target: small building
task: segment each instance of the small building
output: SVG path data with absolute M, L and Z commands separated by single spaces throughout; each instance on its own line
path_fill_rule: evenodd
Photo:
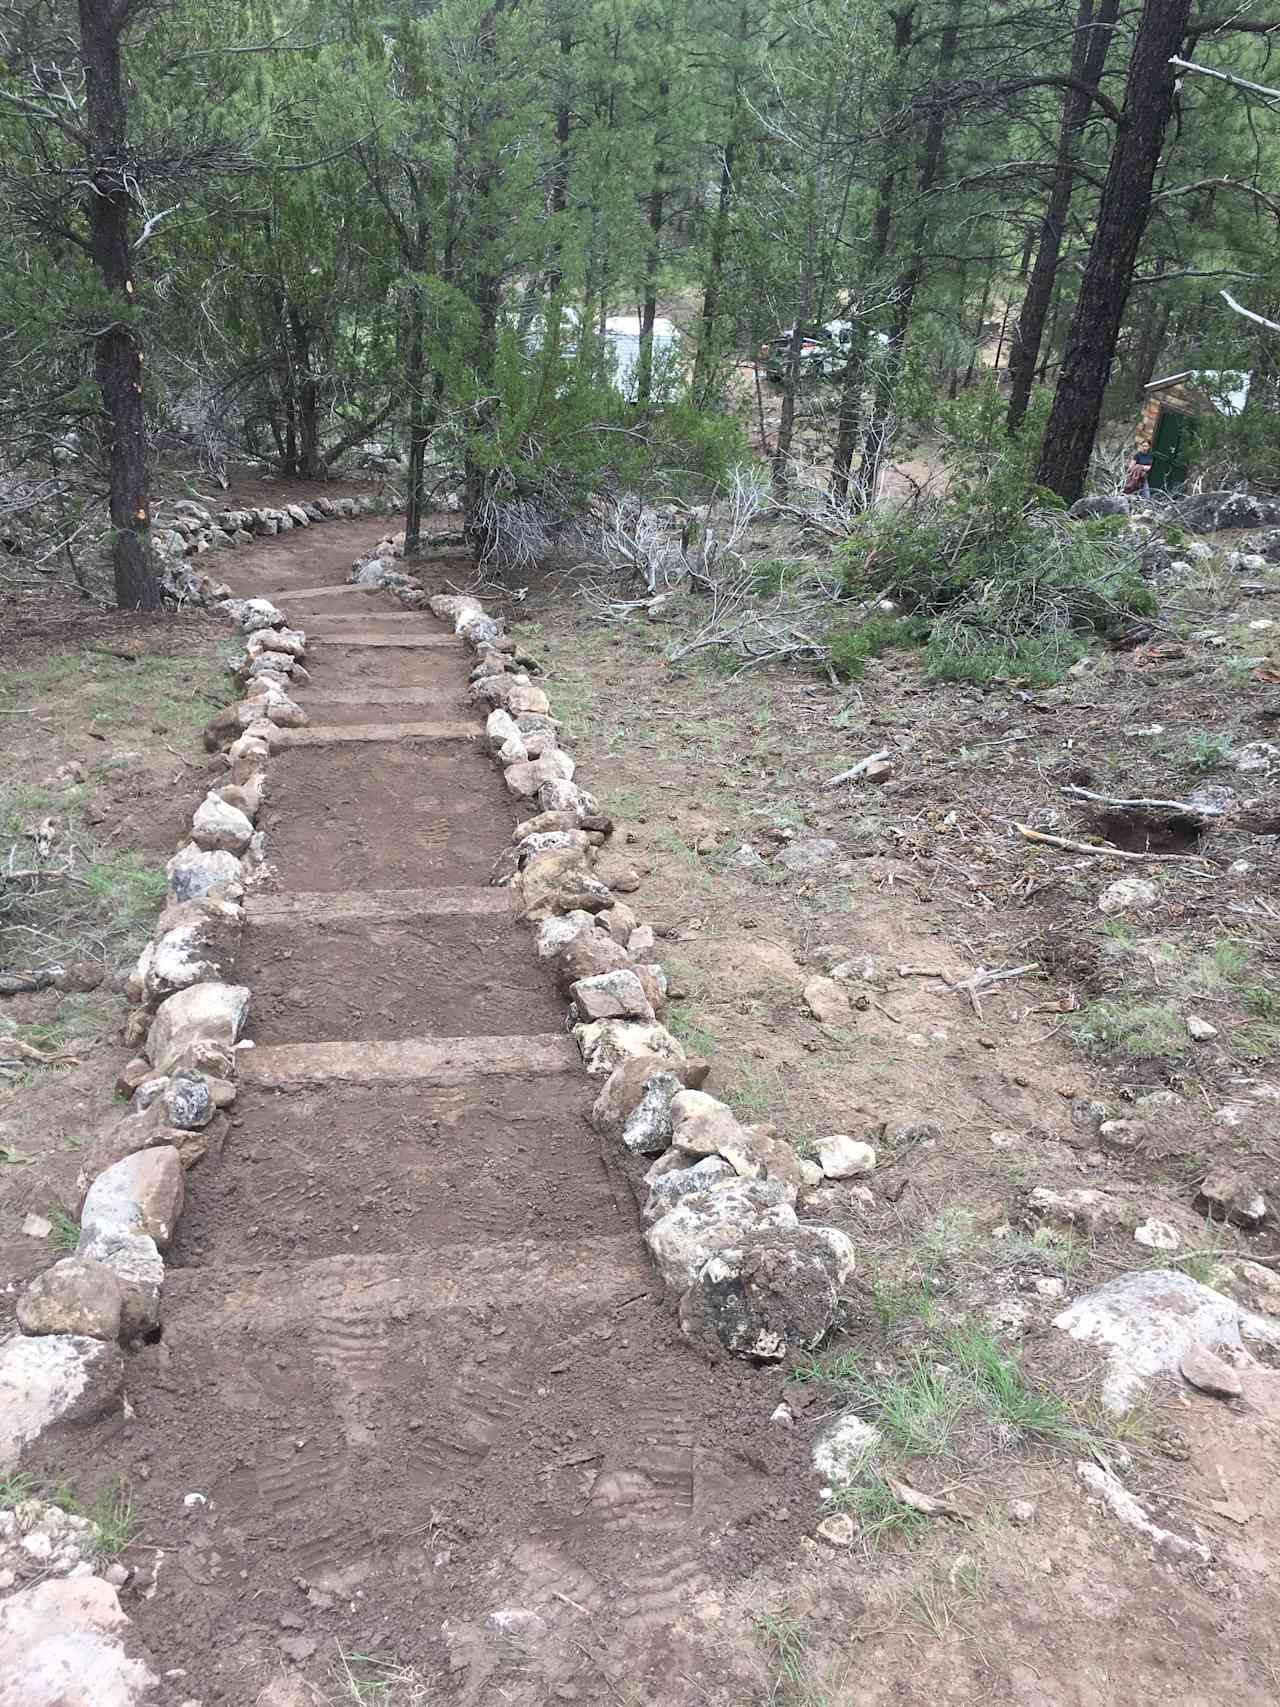
M 1250 374 L 1231 370 L 1192 369 L 1154 380 L 1144 387 L 1145 401 L 1137 435 L 1150 441 L 1154 459 L 1149 482 L 1153 490 L 1175 492 L 1183 489 L 1193 457 L 1196 419 L 1214 411 L 1228 418 L 1242 413 L 1249 393 Z

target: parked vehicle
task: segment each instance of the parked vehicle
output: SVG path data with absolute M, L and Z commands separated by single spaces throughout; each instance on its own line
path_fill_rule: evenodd
M 852 330 L 852 322 L 838 319 L 806 330 L 801 346 L 799 376 L 801 381 L 836 377 L 843 367 Z M 786 377 L 791 357 L 791 349 L 794 332 L 794 326 L 761 346 L 759 360 L 768 379 L 779 383 Z

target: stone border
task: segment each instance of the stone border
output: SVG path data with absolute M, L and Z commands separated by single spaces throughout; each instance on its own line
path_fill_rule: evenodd
M 218 605 L 244 635 L 244 657 L 234 669 L 244 697 L 212 719 L 203 738 L 210 752 L 226 747 L 227 778 L 209 790 L 194 812 L 190 838 L 166 864 L 169 900 L 125 988 L 135 1006 L 125 1025 L 125 1041 L 144 1048 L 121 1072 L 116 1088 L 131 1099 L 130 1111 L 98 1134 L 84 1155 L 77 1182 L 78 1249 L 28 1281 L 16 1305 L 18 1332 L 0 1345 L 0 1472 L 16 1464 L 23 1449 L 57 1421 L 89 1422 L 124 1407 L 124 1346 L 136 1345 L 159 1332 L 165 1261 L 183 1206 L 185 1172 L 225 1142 L 227 1110 L 236 1096 L 236 1047 L 248 1013 L 250 990 L 228 982 L 240 944 L 244 890 L 264 860 L 263 836 L 254 827 L 266 793 L 269 757 L 282 745 L 283 730 L 306 726 L 309 717 L 289 695 L 290 686 L 305 681 L 306 638 L 267 600 L 228 600 Z
M 404 508 L 403 500 L 368 495 L 330 499 L 325 496 L 305 504 L 289 503 L 277 508 L 259 507 L 210 511 L 208 507 L 188 498 L 164 503 L 175 512 L 170 520 L 155 522 L 151 541 L 161 563 L 161 581 L 165 592 L 174 600 L 208 604 L 231 598 L 231 589 L 213 575 L 193 569 L 188 561 L 215 549 L 232 549 L 307 526 L 333 520 L 359 519 L 371 515 L 396 513 Z
M 484 744 L 503 769 L 508 791 L 530 807 L 490 880 L 515 891 L 517 916 L 537 927 L 537 956 L 553 966 L 557 987 L 570 1004 L 567 1022 L 588 1076 L 604 1080 L 589 1116 L 594 1129 L 620 1148 L 641 1212 L 645 1241 L 688 1338 L 708 1351 L 772 1363 L 817 1346 L 837 1323 L 855 1260 L 853 1242 L 839 1229 L 798 1221 L 795 1201 L 828 1178 L 848 1178 L 875 1168 L 873 1148 L 842 1134 L 821 1141 L 822 1166 L 803 1159 L 769 1126 L 742 1126 L 728 1105 L 702 1091 L 710 1064 L 691 1058 L 660 1019 L 668 995 L 665 971 L 653 958 L 656 935 L 619 896 L 639 888 L 639 875 L 610 843 L 614 826 L 575 778 L 575 760 L 563 749 L 547 695 L 532 679 L 537 666 L 473 596 L 429 595 L 390 565 L 402 545 L 389 536 L 353 567 L 354 583 L 379 585 L 453 623 L 455 633 L 476 659 L 468 688 L 472 703 L 488 708 Z
M 244 697 L 212 720 L 203 737 L 210 752 L 225 745 L 228 779 L 209 790 L 192 817 L 191 838 L 166 865 L 170 897 L 125 989 L 134 1006 L 124 1038 L 145 1048 L 122 1071 L 116 1088 L 131 1098 L 130 1110 L 95 1138 L 76 1177 L 79 1246 L 26 1284 L 16 1306 L 18 1332 L 0 1343 L 0 1473 L 16 1467 L 23 1450 L 58 1422 L 86 1424 L 126 1410 L 124 1348 L 159 1333 L 165 1261 L 184 1204 L 185 1172 L 223 1144 L 236 1091 L 236 1047 L 248 1013 L 250 991 L 229 981 L 244 924 L 243 892 L 264 859 L 263 836 L 254 826 L 266 793 L 269 758 L 281 745 L 282 732 L 309 722 L 289 688 L 305 680 L 306 639 L 270 601 L 223 599 L 218 605 L 244 635 L 244 657 L 234 671 Z M 23 1689 L 40 1670 L 46 1649 L 75 1652 L 79 1673 L 131 1699 L 159 1683 L 146 1658 L 129 1653 L 119 1632 L 128 1626 L 117 1592 L 135 1574 L 117 1561 L 96 1566 L 91 1523 L 33 1497 L 0 1514 L 0 1592 L 14 1586 L 19 1567 L 43 1565 L 45 1576 L 0 1599 L 0 1646 L 25 1655 L 17 1675 Z M 187 570 L 182 595 L 208 602 L 226 588 Z

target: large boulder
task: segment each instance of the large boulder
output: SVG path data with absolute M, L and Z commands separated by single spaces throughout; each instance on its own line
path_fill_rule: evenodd
M 1280 1323 L 1246 1309 L 1235 1300 L 1178 1271 L 1156 1269 L 1125 1273 L 1075 1300 L 1054 1319 L 1054 1326 L 1075 1340 L 1101 1348 L 1108 1365 L 1102 1388 L 1103 1403 L 1114 1412 L 1124 1412 L 1140 1399 L 1149 1382 L 1161 1375 L 1176 1376 L 1185 1357 L 1200 1346 L 1236 1363 L 1253 1364 L 1242 1334 L 1270 1347 L 1280 1347 Z
M 138 1707 L 160 1681 L 145 1659 L 127 1651 L 122 1637 L 130 1622 L 121 1609 L 116 1588 L 97 1575 L 78 1575 L 41 1581 L 17 1591 L 0 1605 L 0 1707 Z
M 708 1351 L 720 1350 L 751 1360 L 775 1362 L 818 1346 L 836 1324 L 840 1313 L 842 1288 L 853 1266 L 853 1246 L 837 1229 L 796 1228 L 753 1232 L 739 1244 L 721 1248 L 704 1263 L 680 1302 L 680 1323 L 685 1336 Z
M 1239 492 L 1216 491 L 1186 496 L 1175 505 L 1174 516 L 1179 523 L 1190 531 L 1208 533 L 1231 529 L 1251 527 L 1273 527 L 1280 523 L 1280 500 Z
M 86 1248 L 100 1233 L 147 1234 L 162 1251 L 170 1246 L 183 1205 L 184 1185 L 181 1162 L 176 1147 L 163 1145 L 143 1149 L 113 1164 L 94 1181 L 87 1194 L 81 1212 L 81 1249 Z
M 206 1069 L 218 1073 L 225 1061 L 225 1054 L 239 1037 L 249 1010 L 250 991 L 246 987 L 207 981 L 180 991 L 161 1002 L 147 1038 L 147 1053 L 158 1074 L 171 1074 L 180 1068 Z
M 44 1335 L 32 1338 L 20 1334 L 0 1343 L 0 1473 L 15 1467 L 23 1448 L 57 1422 L 89 1423 L 120 1408 L 124 1366 L 117 1348 L 99 1339 L 75 1335 Z
M 784 1190 L 774 1180 L 729 1184 L 707 1192 L 691 1194 L 648 1229 L 644 1238 L 667 1289 L 681 1295 L 692 1285 L 707 1260 L 721 1250 L 744 1243 L 751 1234 L 795 1228 L 798 1224 L 794 1210 L 786 1200 Z

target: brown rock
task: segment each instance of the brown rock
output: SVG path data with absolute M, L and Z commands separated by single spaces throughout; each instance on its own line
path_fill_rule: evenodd
M 1254 1180 L 1243 1171 L 1221 1167 L 1207 1175 L 1199 1186 L 1194 1206 L 1198 1212 L 1249 1230 L 1258 1228 L 1268 1216 L 1269 1207 L 1266 1199 Z
M 728 1105 L 700 1091 L 686 1089 L 672 1100 L 673 1145 L 692 1154 L 703 1156 L 721 1153 L 721 1145 L 740 1146 L 746 1141 L 746 1133 Z
M 578 980 L 571 985 L 569 994 L 578 1011 L 580 1020 L 627 1019 L 653 1020 L 655 1015 L 639 978 L 632 969 L 618 968 L 599 975 Z
M 96 990 L 104 981 L 105 969 L 102 963 L 83 961 L 69 964 L 56 974 L 53 980 L 54 988 L 61 992 L 87 993 Z
M 640 887 L 641 879 L 636 867 L 621 854 L 611 851 L 602 851 L 595 856 L 593 867 L 596 876 L 612 890 L 619 893 L 632 893 Z
M 804 985 L 803 999 L 815 1019 L 826 1025 L 838 1025 L 851 1023 L 852 1014 L 849 999 L 844 989 L 835 980 L 824 977 L 814 977 Z
M 661 1074 L 673 1074 L 687 1084 L 691 1072 L 706 1064 L 675 1061 L 650 1053 L 630 1056 L 613 1069 L 596 1099 L 591 1112 L 591 1123 L 595 1130 L 605 1136 L 618 1136 L 627 1119 L 641 1101 L 648 1081 Z
M 139 1086 L 154 1074 L 148 1059 L 142 1056 L 135 1056 L 129 1060 L 121 1070 L 114 1085 L 118 1094 L 127 1099 L 132 1097 Z
M 114 1273 L 103 1264 L 83 1256 L 69 1256 L 31 1280 L 18 1300 L 16 1315 L 21 1332 L 31 1335 L 70 1334 L 111 1342 L 119 1338 L 123 1292 Z
M 1239 1397 L 1243 1390 L 1241 1380 L 1233 1368 L 1202 1343 L 1197 1342 L 1184 1353 L 1180 1361 L 1180 1371 L 1189 1384 L 1204 1392 L 1216 1397 L 1225 1398 Z
M 578 934 L 557 957 L 556 970 L 557 987 L 562 995 L 568 996 L 573 985 L 581 980 L 592 978 L 617 970 L 632 969 L 630 955 L 603 930 L 588 928 Z
M 793 1198 L 806 1184 L 801 1161 L 789 1143 L 778 1138 L 772 1125 L 739 1127 L 739 1133 L 721 1144 L 718 1152 L 742 1179 L 772 1178 L 781 1182 Z

